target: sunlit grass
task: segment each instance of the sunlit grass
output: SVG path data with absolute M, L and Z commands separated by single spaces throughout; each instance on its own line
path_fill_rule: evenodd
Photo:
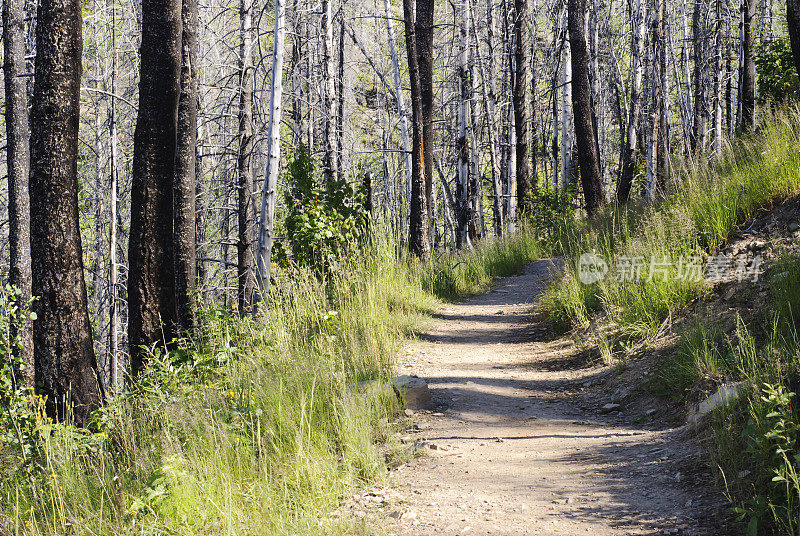
M 677 261 L 694 256 L 703 257 L 716 251 L 736 225 L 752 217 L 756 211 L 800 190 L 800 114 L 793 110 L 766 118 L 756 134 L 735 140 L 729 144 L 723 157 L 709 163 L 693 164 L 677 169 L 672 193 L 661 202 L 624 208 L 610 207 L 594 219 L 560 229 L 550 246 L 554 252 L 564 255 L 568 269 L 564 278 L 550 289 L 544 299 L 545 308 L 556 323 L 565 326 L 586 324 L 594 313 L 602 313 L 625 333 L 639 337 L 653 334 L 672 311 L 700 295 L 705 289 L 704 282 L 677 278 Z M 644 264 L 640 280 L 620 281 L 610 277 L 589 286 L 580 283 L 576 266 L 580 255 L 587 252 L 606 258 L 612 269 L 615 258 L 639 258 Z M 666 257 L 673 265 L 665 277 L 648 277 L 650 261 Z
M 33 462 L 24 463 L 15 446 L 5 443 L 0 451 L 0 528 L 14 535 L 117 534 L 237 535 L 362 534 L 368 529 L 347 516 L 332 516 L 344 496 L 386 474 L 386 456 L 391 454 L 399 403 L 391 389 L 361 389 L 359 382 L 392 378 L 398 349 L 440 304 L 439 298 L 456 299 L 487 289 L 494 277 L 516 272 L 538 252 L 532 235 L 523 233 L 502 241 L 488 241 L 469 253 L 442 256 L 429 265 L 395 260 L 390 245 L 382 241 L 322 280 L 304 269 L 279 273 L 269 311 L 261 318 L 241 317 L 213 307 L 204 307 L 198 340 L 184 342 L 182 351 L 156 356 L 134 389 L 114 399 L 99 417 L 95 434 L 62 425 L 41 425 Z

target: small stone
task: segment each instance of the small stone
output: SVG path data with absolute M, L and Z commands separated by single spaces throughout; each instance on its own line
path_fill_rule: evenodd
M 428 409 L 434 405 L 426 381 L 416 376 L 401 375 L 392 380 L 392 385 L 402 400 L 404 405 L 408 409 L 413 410 Z
M 404 414 L 409 417 L 414 415 L 414 411 L 411 409 L 406 408 L 404 411 Z
M 648 416 L 650 416 L 656 413 L 657 410 L 655 409 L 649 409 L 644 413 Z
M 403 521 L 412 521 L 416 519 L 417 519 L 417 515 L 415 511 L 411 510 L 410 510 L 401 514 L 400 519 Z
M 750 473 L 751 475 L 751 471 L 747 470 L 743 470 L 738 473 L 738 477 L 741 479 L 747 477 Z
M 620 404 L 612 403 L 607 403 L 601 408 L 601 412 L 604 413 L 609 413 L 621 407 Z
M 797 231 L 800 227 L 796 222 L 791 222 L 788 226 L 789 231 L 792 232 Z

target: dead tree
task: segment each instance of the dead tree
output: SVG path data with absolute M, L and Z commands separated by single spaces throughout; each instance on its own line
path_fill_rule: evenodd
M 429 166 L 427 160 L 428 155 L 432 155 L 432 149 L 425 141 L 432 141 L 432 120 L 430 126 L 430 138 L 426 129 L 426 112 L 430 118 L 432 111 L 423 106 L 423 91 L 422 54 L 433 53 L 424 41 L 427 36 L 419 36 L 417 33 L 422 23 L 431 23 L 430 33 L 432 37 L 433 0 L 403 0 L 409 75 L 410 79 L 412 116 L 412 167 L 409 224 L 409 249 L 411 254 L 426 261 L 430 256 L 429 213 L 427 189 L 428 181 L 427 173 Z M 428 70 L 425 74 L 425 81 L 431 83 L 432 71 Z M 432 104 L 432 86 L 429 90 L 429 108 Z M 432 55 L 427 60 L 427 69 L 431 67 Z
M 516 177 L 517 210 L 522 214 L 528 209 L 528 199 L 531 192 L 530 161 L 528 155 L 529 142 L 528 129 L 528 119 L 526 101 L 526 92 L 528 88 L 528 67 L 529 63 L 528 52 L 528 11 L 527 0 L 514 0 L 513 22 L 514 26 L 514 68 L 512 72 L 512 93 L 514 113 L 515 139 Z
M 260 302 L 268 299 L 271 271 L 271 253 L 273 244 L 274 218 L 277 184 L 280 165 L 280 131 L 282 111 L 283 73 L 285 34 L 285 6 L 283 0 L 275 0 L 275 22 L 273 51 L 268 134 L 268 149 L 266 161 L 266 169 L 262 192 L 256 252 L 256 279 L 258 286 L 258 299 L 254 303 L 254 314 Z
M 622 204 L 628 203 L 633 181 L 638 135 L 638 124 L 642 106 L 642 55 L 644 44 L 645 11 L 642 0 L 636 0 L 635 7 L 631 13 L 631 19 L 633 30 L 631 39 L 632 63 L 630 78 L 630 104 L 627 122 L 627 131 L 625 137 L 620 177 L 617 189 L 617 201 Z
M 321 32 L 322 38 L 322 73 L 323 119 L 322 123 L 323 135 L 323 156 L 322 163 L 325 176 L 332 179 L 337 175 L 335 149 L 336 151 L 335 132 L 335 119 L 337 115 L 336 108 L 337 102 L 335 91 L 333 50 L 333 19 L 332 0 L 321 0 L 322 20 Z
M 239 88 L 239 111 L 237 168 L 238 176 L 238 239 L 237 246 L 238 254 L 237 271 L 238 307 L 241 314 L 247 312 L 251 309 L 254 287 L 253 272 L 252 225 L 255 211 L 253 198 L 254 180 L 252 159 L 253 147 L 253 70 L 254 36 L 252 6 L 252 0 L 240 0 Z
M 788 30 L 795 66 L 799 74 L 800 72 L 800 0 L 786 0 L 787 13 L 786 17 Z
M 599 158 L 592 120 L 589 79 L 588 81 L 589 57 L 585 32 L 586 26 L 586 0 L 569 0 L 568 5 L 569 36 L 572 60 L 572 96 L 574 123 L 577 145 L 581 148 L 578 152 L 581 180 L 587 214 L 591 216 L 604 204 L 605 200 L 600 173 Z
M 76 0 L 41 0 L 37 13 L 35 78 L 31 117 L 31 164 L 30 189 L 32 272 L 32 292 L 39 298 L 34 307 L 37 317 L 34 323 L 34 343 L 37 384 L 41 393 L 47 396 L 48 414 L 59 419 L 71 414 L 78 425 L 83 425 L 91 412 L 98 408 L 102 399 L 93 344 L 85 281 L 78 206 L 78 131 L 80 112 L 80 86 L 82 51 L 82 4 Z
M 3 0 L 3 23 L 5 114 L 8 185 L 8 207 L 10 256 L 9 283 L 19 289 L 18 304 L 25 305 L 32 297 L 31 283 L 32 271 L 31 265 L 29 175 L 30 169 L 29 128 L 27 108 L 27 92 L 25 51 L 25 0 Z M 19 363 L 20 383 L 32 388 L 35 384 L 32 322 L 26 318 L 24 326 L 18 333 L 20 347 L 16 354 Z
M 175 278 L 175 296 L 177 312 L 177 326 L 181 333 L 189 333 L 195 326 L 196 238 L 196 225 L 195 221 L 197 128 L 198 80 L 198 0 L 182 0 L 182 42 L 179 103 L 177 129 L 177 140 L 173 189 L 173 247 Z
M 755 14 L 756 0 L 742 0 L 741 6 L 742 14 L 742 38 L 741 51 L 742 57 L 741 62 L 742 66 L 741 79 L 741 119 L 740 128 L 744 131 L 752 130 L 754 122 L 755 104 L 755 67 L 753 46 L 754 42 L 754 34 L 752 26 L 752 21 Z
M 131 370 L 137 375 L 144 367 L 147 353 L 141 348 L 172 341 L 177 332 L 175 276 L 173 265 L 173 193 L 181 72 L 182 44 L 181 4 L 180 0 L 142 0 L 141 70 L 138 113 L 134 141 L 131 195 L 131 225 L 130 229 L 128 293 L 129 313 L 128 332 L 131 350 Z

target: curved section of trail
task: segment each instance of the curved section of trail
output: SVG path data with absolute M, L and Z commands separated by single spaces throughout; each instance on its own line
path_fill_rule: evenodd
M 674 534 L 697 535 L 730 534 L 727 530 L 715 527 L 714 518 L 721 506 L 721 496 L 708 488 L 711 475 L 693 469 L 699 450 L 685 431 L 642 424 L 641 416 L 627 415 L 624 406 L 604 414 L 594 393 L 602 390 L 602 377 L 614 372 L 607 367 L 572 367 L 580 351 L 571 339 L 552 336 L 548 326 L 534 317 L 534 305 L 557 267 L 554 261 L 542 260 L 529 265 L 522 275 L 501 279 L 492 292 L 443 308 L 429 332 L 409 349 L 401 370 L 405 374 L 415 374 L 428 380 L 438 410 L 414 414 L 415 430 L 405 441 L 426 446 L 426 454 L 391 472 L 389 488 L 364 492 L 383 504 L 382 529 L 390 534 L 417 535 L 450 534 L 507 535 L 649 535 Z

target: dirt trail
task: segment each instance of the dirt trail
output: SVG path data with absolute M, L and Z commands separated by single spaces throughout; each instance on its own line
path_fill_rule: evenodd
M 691 470 L 699 450 L 684 431 L 660 427 L 649 414 L 628 415 L 624 406 L 603 414 L 602 377 L 613 373 L 613 368 L 571 366 L 579 352 L 572 340 L 552 336 L 546 325 L 536 321 L 532 310 L 556 264 L 546 260 L 530 264 L 522 275 L 501 279 L 493 291 L 443 309 L 431 330 L 409 349 L 402 372 L 426 378 L 439 410 L 414 414 L 417 429 L 405 440 L 427 445 L 426 454 L 391 472 L 391 485 L 384 490 L 371 489 L 360 497 L 362 504 L 370 499 L 382 505 L 384 520 L 380 523 L 389 534 L 419 535 L 440 534 L 514 535 L 527 534 L 604 536 L 608 535 L 673 534 L 698 535 L 732 534 L 714 525 L 715 512 L 719 511 L 722 497 L 708 488 L 710 475 Z

